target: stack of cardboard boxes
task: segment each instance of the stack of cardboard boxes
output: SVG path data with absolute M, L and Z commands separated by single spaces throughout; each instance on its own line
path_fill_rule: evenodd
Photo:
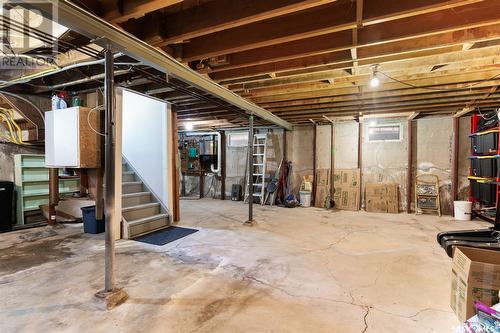
M 398 184 L 387 184 L 367 183 L 365 190 L 365 208 L 367 212 L 392 213 L 399 213 L 399 195 Z
M 339 209 L 348 210 L 359 210 L 360 196 L 360 169 L 336 169 L 334 172 L 334 197 L 335 207 Z

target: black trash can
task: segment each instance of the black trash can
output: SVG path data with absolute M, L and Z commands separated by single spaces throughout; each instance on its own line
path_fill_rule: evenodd
M 7 231 L 12 230 L 13 222 L 13 203 L 14 183 L 10 181 L 0 181 L 0 231 Z
M 99 220 L 96 219 L 95 206 L 89 206 L 85 207 L 81 207 L 82 212 L 82 216 L 84 227 L 84 231 L 85 233 L 96 234 L 103 233 L 105 230 L 105 219 Z

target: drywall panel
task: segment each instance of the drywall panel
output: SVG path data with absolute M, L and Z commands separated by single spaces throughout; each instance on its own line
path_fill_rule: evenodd
M 123 111 L 122 142 L 123 155 L 136 171 L 146 184 L 164 205 L 168 208 L 170 207 L 169 200 L 170 195 L 169 190 L 170 168 L 169 164 L 170 158 L 168 139 L 169 133 L 168 118 L 169 106 L 167 103 L 124 89 L 122 107 Z

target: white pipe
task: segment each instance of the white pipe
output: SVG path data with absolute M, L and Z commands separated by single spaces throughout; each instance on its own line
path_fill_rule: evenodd
M 211 169 L 212 173 L 217 174 L 219 174 L 221 169 L 221 152 L 223 148 L 222 146 L 221 148 L 221 136 L 220 132 L 219 132 L 213 131 L 215 132 L 195 132 L 185 133 L 186 136 L 201 136 L 216 135 L 217 137 L 217 145 L 218 149 L 217 158 L 217 169 L 215 169 L 213 164 L 211 164 Z
M 30 82 L 31 80 L 40 78 L 53 75 L 62 72 L 80 67 L 94 65 L 99 64 L 103 64 L 105 59 L 101 59 L 84 62 L 76 63 L 57 69 L 53 71 L 41 73 L 40 75 L 35 75 L 25 80 L 19 80 L 5 81 L 1 82 L 1 88 L 5 88 L 17 84 Z M 123 55 L 123 53 L 118 53 L 114 55 L 115 58 Z M 140 64 L 139 62 L 134 64 Z

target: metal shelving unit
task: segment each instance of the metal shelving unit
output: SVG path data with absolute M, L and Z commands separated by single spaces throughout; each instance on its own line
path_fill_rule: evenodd
M 481 115 L 475 114 L 471 116 L 471 133 L 469 136 L 471 139 L 471 149 L 469 178 L 470 184 L 469 197 L 469 201 L 473 202 L 473 207 L 475 207 L 472 212 L 473 216 L 491 223 L 495 223 L 495 218 L 499 200 L 500 180 L 497 172 L 492 178 L 489 170 L 487 178 L 483 172 L 477 170 L 477 165 L 474 165 L 474 161 L 479 164 L 481 160 L 495 159 L 495 165 L 500 154 L 500 134 L 499 136 L 500 127 L 496 127 L 482 131 L 478 131 L 478 126 Z M 478 142 L 478 138 L 492 133 L 496 133 L 496 141 L 497 145 L 496 149 L 478 152 L 473 142 Z M 494 187 L 493 192 L 494 200 L 484 200 L 483 195 L 477 193 L 484 191 L 484 187 Z

